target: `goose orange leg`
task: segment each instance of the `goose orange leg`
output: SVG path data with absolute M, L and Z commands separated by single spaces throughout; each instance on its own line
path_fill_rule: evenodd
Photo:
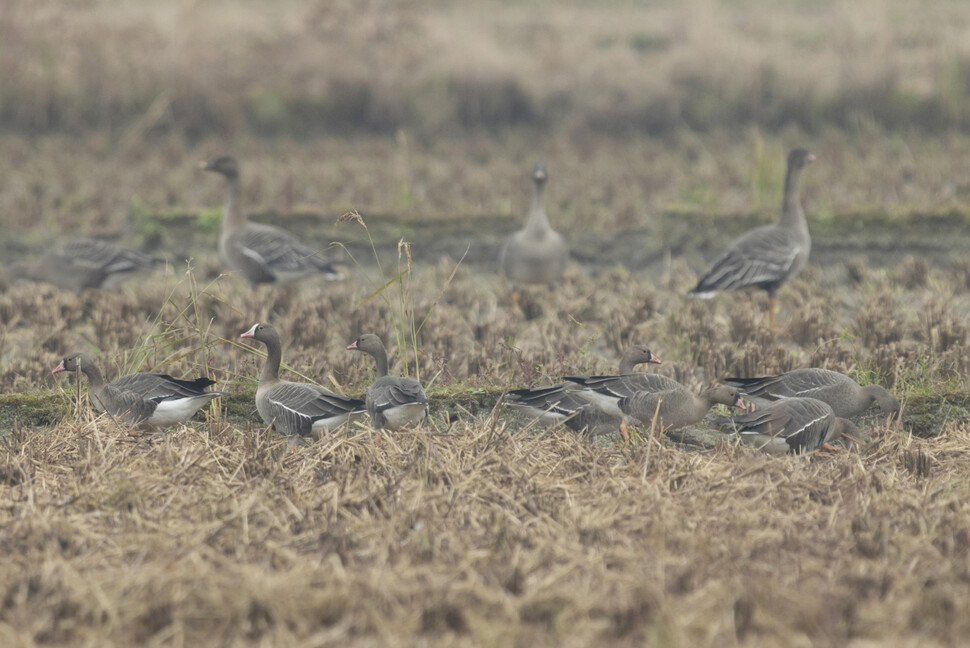
M 835 453 L 839 452 L 839 449 L 827 443 L 823 443 L 819 449 L 812 454 L 815 456 L 831 456 Z

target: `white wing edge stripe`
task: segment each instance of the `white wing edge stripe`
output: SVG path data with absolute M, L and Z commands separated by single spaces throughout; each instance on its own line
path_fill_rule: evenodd
M 265 265 L 266 263 L 265 258 L 260 254 L 256 251 L 251 248 L 242 245 L 241 249 L 242 253 L 250 258 L 255 260 L 261 264 Z
M 786 435 L 786 438 L 796 437 L 808 428 L 822 420 L 827 418 L 827 414 L 824 414 L 807 423 L 798 429 L 789 434 Z
M 304 419 L 309 420 L 312 418 L 308 415 L 292 408 L 279 401 L 271 400 L 269 401 L 274 405 L 288 411 L 293 413 L 298 416 Z

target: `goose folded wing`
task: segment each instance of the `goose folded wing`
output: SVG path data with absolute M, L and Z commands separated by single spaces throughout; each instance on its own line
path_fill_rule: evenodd
M 149 256 L 102 241 L 94 239 L 80 239 L 68 243 L 63 246 L 63 256 L 70 259 L 72 264 L 88 269 L 96 269 L 108 274 L 115 274 L 134 271 L 153 265 L 153 259 Z
M 678 384 L 673 379 L 657 374 L 641 373 L 616 376 L 567 377 L 567 381 L 576 382 L 593 391 L 616 398 L 626 397 L 642 391 L 653 392 L 676 388 Z
M 572 416 L 585 411 L 590 411 L 600 409 L 588 401 L 577 394 L 568 392 L 562 395 L 556 402 L 550 405 L 551 410 L 565 416 Z
M 212 380 L 204 377 L 192 380 L 178 379 L 166 374 L 136 373 L 120 377 L 111 383 L 115 387 L 138 394 L 144 398 L 158 402 L 169 399 L 186 398 L 202 395 L 206 393 L 206 388 L 216 383 Z
M 823 403 L 814 399 L 795 398 L 781 400 L 778 405 L 758 410 L 749 414 L 733 417 L 722 417 L 714 419 L 714 424 L 734 426 L 735 430 L 743 436 L 779 437 L 784 438 L 790 449 L 797 453 L 807 450 L 814 450 L 821 446 L 834 420 L 832 409 Z
M 797 453 L 805 451 L 813 451 L 821 447 L 832 427 L 835 420 L 834 411 L 826 404 L 813 398 L 796 398 L 785 401 L 791 405 L 785 409 L 788 417 L 783 433 L 791 450 Z
M 527 389 L 513 390 L 508 392 L 508 399 L 510 404 L 543 409 L 547 409 L 558 405 L 562 403 L 568 405 L 570 395 L 568 389 L 563 383 L 551 386 Z M 572 396 L 576 403 L 586 405 L 587 401 Z
M 776 226 L 770 226 L 763 228 L 755 229 L 740 239 L 712 263 L 710 268 L 692 292 L 701 293 L 716 290 L 727 290 L 749 286 L 775 283 L 783 280 L 789 273 L 801 249 L 787 230 Z
M 305 416 L 311 421 L 354 412 L 364 412 L 364 401 L 347 397 L 330 391 L 318 386 L 306 383 L 282 383 L 270 393 L 270 401 Z
M 238 238 L 243 254 L 258 262 L 275 273 L 284 274 L 296 274 L 313 270 L 328 273 L 336 273 L 328 260 L 318 251 L 304 244 L 289 232 L 273 227 L 265 226 L 261 227 L 251 226 L 241 232 Z
M 382 412 L 388 409 L 405 405 L 420 403 L 428 404 L 428 400 L 423 388 L 417 380 L 409 379 L 400 379 L 391 384 L 384 385 L 375 396 L 374 401 L 377 412 Z
M 793 397 L 811 397 L 818 392 L 826 390 L 845 382 L 846 377 L 835 372 L 819 370 L 821 371 L 797 371 L 779 376 L 777 380 L 767 385 L 764 391 L 766 397 L 776 398 Z
M 364 402 L 331 392 L 318 386 L 305 383 L 280 383 L 269 392 L 267 400 L 274 412 L 274 418 L 279 428 L 296 430 L 301 435 L 310 434 L 314 421 L 337 417 L 365 411 Z
M 137 393 L 120 389 L 109 383 L 102 390 L 99 396 L 92 395 L 92 399 L 101 404 L 99 408 L 128 423 L 136 425 L 150 418 L 155 411 L 157 405 L 154 401 L 146 399 Z

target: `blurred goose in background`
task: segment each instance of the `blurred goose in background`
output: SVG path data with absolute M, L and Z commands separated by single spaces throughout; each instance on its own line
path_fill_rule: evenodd
M 742 394 L 762 404 L 788 397 L 811 397 L 827 403 L 838 417 L 850 418 L 862 413 L 874 403 L 878 403 L 883 413 L 893 421 L 899 419 L 900 402 L 883 387 L 876 385 L 862 386 L 850 377 L 835 371 L 815 368 L 796 369 L 779 375 L 754 378 L 724 378 L 724 382 L 739 388 Z
M 549 425 L 563 424 L 577 432 L 587 430 L 591 436 L 615 430 L 619 427 L 620 421 L 617 417 L 602 411 L 599 407 L 577 392 L 583 388 L 579 383 L 572 381 L 565 381 L 551 386 L 509 391 L 507 405 L 520 408 L 539 419 L 543 423 Z M 662 363 L 649 349 L 641 345 L 632 345 L 625 350 L 620 362 L 619 375 L 632 374 L 636 366 L 643 363 Z
M 380 338 L 373 334 L 364 334 L 348 346 L 347 350 L 361 351 L 372 356 L 376 362 L 376 379 L 366 392 L 366 406 L 374 429 L 397 430 L 421 425 L 427 417 L 429 410 L 429 402 L 421 383 L 414 378 L 389 376 L 386 350 Z
M 862 439 L 862 433 L 851 421 L 837 416 L 829 405 L 815 398 L 792 397 L 779 400 L 762 409 L 734 417 L 718 417 L 713 420 L 713 424 L 731 428 L 740 435 L 743 442 L 773 454 L 814 452 L 823 449 L 833 449 L 828 444 L 843 436 L 855 439 Z
M 752 286 L 766 290 L 769 297 L 769 326 L 774 329 L 778 290 L 781 285 L 799 273 L 809 259 L 811 240 L 799 198 L 798 181 L 802 169 L 816 159 L 813 155 L 801 147 L 789 151 L 781 217 L 777 223 L 753 229 L 731 243 L 727 250 L 713 262 L 689 294 L 704 298 L 711 297 L 715 291 L 730 290 Z
M 146 424 L 151 426 L 164 427 L 187 421 L 203 406 L 215 398 L 229 394 L 225 392 L 205 391 L 215 381 L 204 377 L 193 380 L 181 380 L 165 374 L 141 373 L 128 374 L 106 384 L 100 369 L 91 356 L 75 353 L 64 357 L 53 373 L 80 371 L 87 377 L 89 384 L 89 398 L 94 408 L 100 412 L 106 412 L 135 427 Z
M 332 281 L 344 277 L 322 253 L 302 243 L 296 236 L 281 228 L 269 225 L 250 223 L 242 209 L 239 165 L 233 157 L 221 156 L 200 163 L 200 168 L 225 176 L 228 186 L 228 200 L 223 212 L 219 246 L 220 259 L 230 269 L 238 271 L 254 286 L 265 283 L 288 283 L 315 274 L 321 274 Z
M 683 385 L 671 380 L 671 386 L 666 389 L 654 391 L 641 391 L 618 399 L 618 405 L 624 416 L 624 424 L 640 424 L 651 426 L 656 422 L 657 428 L 665 432 L 682 428 L 701 421 L 714 404 L 721 404 L 746 410 L 738 389 L 725 386 L 714 386 L 696 395 Z M 628 438 L 625 427 L 621 427 L 621 432 Z
M 282 355 L 279 335 L 275 328 L 265 323 L 257 323 L 239 337 L 248 338 L 263 343 L 267 350 L 267 357 L 260 374 L 255 399 L 258 413 L 265 424 L 273 426 L 276 431 L 288 437 L 291 443 L 302 437 L 308 437 L 318 440 L 322 434 L 363 415 L 365 411 L 365 402 L 335 393 L 314 384 L 293 382 L 281 380 L 279 376 Z
M 10 278 L 24 278 L 46 282 L 81 293 L 88 288 L 109 288 L 140 272 L 151 270 L 155 264 L 164 263 L 164 258 L 151 256 L 104 241 L 82 237 L 74 239 L 51 248 L 36 259 L 15 264 L 10 269 Z
M 531 209 L 524 227 L 510 236 L 505 242 L 501 250 L 499 264 L 502 271 L 513 285 L 513 304 L 518 302 L 517 285 L 522 284 L 545 284 L 551 287 L 561 276 L 567 264 L 569 253 L 565 240 L 560 234 L 551 228 L 545 211 L 544 194 L 547 177 L 546 168 L 541 164 L 536 164 L 533 171 L 534 191 Z

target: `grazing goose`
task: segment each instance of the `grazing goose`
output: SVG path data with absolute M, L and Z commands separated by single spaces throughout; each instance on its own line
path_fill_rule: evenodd
M 766 290 L 769 297 L 769 327 L 775 329 L 776 296 L 781 285 L 799 273 L 809 258 L 811 239 L 799 199 L 798 179 L 802 169 L 816 158 L 802 147 L 789 152 L 781 217 L 777 223 L 753 229 L 731 243 L 727 250 L 715 260 L 690 293 L 703 298 L 712 297 L 714 291 L 729 290 L 752 286 Z
M 545 284 L 551 286 L 560 278 L 568 260 L 568 249 L 565 241 L 561 235 L 551 228 L 546 214 L 544 202 L 544 193 L 547 176 L 545 167 L 541 164 L 536 164 L 533 172 L 534 190 L 532 206 L 524 228 L 511 235 L 505 242 L 501 250 L 499 264 L 502 271 L 513 285 L 513 301 L 517 301 L 517 294 L 515 290 L 518 284 Z
M 618 428 L 620 422 L 617 418 L 606 413 L 577 392 L 583 388 L 575 381 L 566 381 L 547 387 L 509 391 L 507 404 L 514 407 L 520 407 L 547 425 L 564 424 L 576 431 L 581 431 L 592 424 L 599 430 L 611 425 L 613 431 Z M 661 363 L 660 359 L 644 346 L 634 344 L 625 350 L 620 362 L 619 371 L 620 375 L 631 374 L 636 366 L 643 363 Z
M 836 416 L 831 407 L 823 401 L 813 398 L 792 397 L 779 400 L 764 408 L 739 416 L 714 418 L 715 425 L 730 426 L 741 436 L 742 441 L 772 454 L 815 452 L 841 436 L 856 438 L 862 437 L 859 429 L 850 421 Z
M 341 279 L 342 276 L 320 252 L 306 245 L 288 231 L 274 226 L 250 223 L 242 210 L 239 168 L 237 161 L 231 156 L 220 156 L 199 164 L 200 168 L 223 175 L 229 187 L 228 200 L 223 213 L 219 245 L 219 252 L 223 263 L 231 269 L 239 271 L 254 286 L 264 283 L 287 283 L 315 274 L 322 274 L 329 280 Z
M 181 380 L 165 374 L 137 373 L 126 375 L 106 384 L 100 369 L 92 358 L 83 354 L 75 353 L 64 357 L 58 366 L 53 370 L 53 374 L 80 369 L 87 377 L 90 385 L 89 396 L 92 404 L 98 412 L 106 412 L 133 426 L 147 425 L 165 427 L 189 420 L 199 409 L 213 399 L 229 393 L 205 391 L 214 381 L 204 377 L 193 380 Z
M 624 416 L 624 424 L 639 424 L 652 425 L 655 420 L 659 429 L 663 431 L 675 430 L 701 421 L 713 405 L 722 404 L 744 410 L 745 406 L 737 389 L 724 386 L 712 387 L 696 395 L 680 383 L 671 380 L 672 385 L 666 389 L 655 391 L 642 391 L 620 398 L 617 403 Z M 625 433 L 625 427 L 620 430 Z
M 364 334 L 347 346 L 348 350 L 361 351 L 370 355 L 375 359 L 377 368 L 376 379 L 366 392 L 366 405 L 373 427 L 379 430 L 383 428 L 397 430 L 421 425 L 427 417 L 429 410 L 429 402 L 421 383 L 414 378 L 389 376 L 386 350 L 380 338 L 373 334 Z
M 150 270 L 155 264 L 164 262 L 163 258 L 151 256 L 104 241 L 87 238 L 77 238 L 51 248 L 34 261 L 17 264 L 11 270 L 12 277 L 44 281 L 74 291 L 79 294 L 88 288 L 109 288 L 141 271 Z
M 838 417 L 850 418 L 862 413 L 874 403 L 878 403 L 883 413 L 893 421 L 898 419 L 901 403 L 883 387 L 876 385 L 862 386 L 846 375 L 830 370 L 814 368 L 796 369 L 779 375 L 754 378 L 725 378 L 724 382 L 740 388 L 742 394 L 762 403 L 792 397 L 811 397 L 827 403 Z
M 279 335 L 275 328 L 265 323 L 257 323 L 239 337 L 252 339 L 265 344 L 267 351 L 267 358 L 259 377 L 255 400 L 261 419 L 268 425 L 272 425 L 275 430 L 288 437 L 292 443 L 301 437 L 310 437 L 317 441 L 322 434 L 364 414 L 364 402 L 335 393 L 314 384 L 285 381 L 278 378 L 282 355 Z

